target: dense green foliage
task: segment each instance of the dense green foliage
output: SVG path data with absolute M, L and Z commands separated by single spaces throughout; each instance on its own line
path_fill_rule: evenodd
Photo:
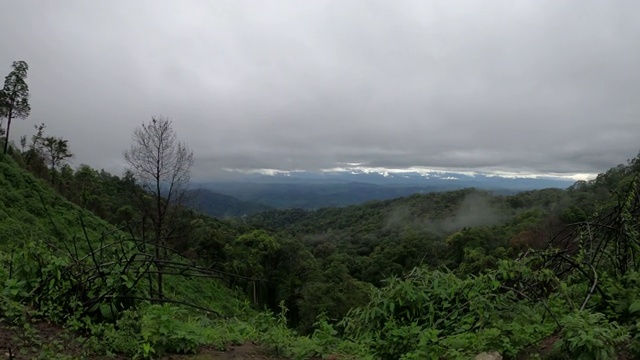
M 94 216 L 90 212 L 68 202 L 49 188 L 46 183 L 17 168 L 13 162 L 6 158 L 0 162 L 0 186 L 3 190 L 0 194 L 0 243 L 4 246 L 19 245 L 26 240 L 53 242 L 57 243 L 84 236 L 83 231 L 77 219 L 83 218 L 91 237 L 99 236 L 102 230 L 108 230 L 108 223 Z
M 64 176 L 55 176 L 63 185 L 65 179 L 69 187 L 59 186 L 59 193 L 39 179 L 19 168 L 12 158 L 0 158 L 0 183 L 3 189 L 0 200 L 2 239 L 0 246 L 0 282 L 4 285 L 0 298 L 0 329 L 8 328 L 17 335 L 13 339 L 13 350 L 21 348 L 18 338 L 36 349 L 39 341 L 31 324 L 45 319 L 65 326 L 67 330 L 89 336 L 82 349 L 84 355 L 116 352 L 138 357 L 153 357 L 169 352 L 194 352 L 200 345 L 213 344 L 220 348 L 250 340 L 273 343 L 274 349 L 283 354 L 300 357 L 312 356 L 329 345 L 317 345 L 314 337 L 299 337 L 287 327 L 287 322 L 267 313 L 259 314 L 229 284 L 230 279 L 250 279 L 213 271 L 217 278 L 177 275 L 167 279 L 165 294 L 172 302 L 159 305 L 144 299 L 150 295 L 139 275 L 143 270 L 134 257 L 124 263 L 118 259 L 141 244 L 134 240 L 136 222 L 135 215 L 124 211 L 105 211 L 104 217 L 111 223 L 120 225 L 119 229 L 91 213 L 65 200 L 60 194 L 68 196 L 73 188 L 83 190 L 82 195 L 74 199 L 97 212 L 103 209 L 120 209 L 131 181 L 93 170 L 85 166 Z M 179 245 L 184 238 L 195 239 L 183 247 L 183 255 L 174 256 L 175 263 L 192 263 L 187 257 L 219 260 L 219 266 L 246 275 L 263 274 L 266 256 L 280 247 L 267 233 L 253 231 L 239 237 L 240 228 L 184 210 L 184 221 L 190 223 L 189 232 L 176 239 Z M 244 265 L 228 257 L 241 250 L 243 245 L 249 250 L 246 254 L 256 261 Z M 40 343 L 42 358 L 51 356 L 50 348 Z M 19 356 L 35 356 L 26 349 Z M 102 200 L 93 202 L 87 200 L 100 195 Z M 265 247 L 254 247 L 256 241 L 264 242 Z M 43 178 L 50 180 L 49 173 L 42 173 Z M 18 160 L 23 160 L 20 154 L 13 153 Z M 77 181 L 87 186 L 73 185 Z
M 210 216 L 218 218 L 241 217 L 261 212 L 267 211 L 273 208 L 256 202 L 247 201 L 243 201 L 231 196 L 213 192 L 209 190 L 200 188 L 200 189 L 190 191 L 189 197 L 192 198 L 187 205 L 197 211 Z
M 345 358 L 418 359 L 467 359 L 482 351 L 497 351 L 507 358 L 536 356 L 540 341 L 557 339 L 549 356 L 560 358 L 606 359 L 623 353 L 640 356 L 640 282 L 639 235 L 638 157 L 587 182 L 578 182 L 567 190 L 549 189 L 502 196 L 473 189 L 423 194 L 341 208 L 266 211 L 242 218 L 220 220 L 177 206 L 167 265 L 175 270 L 166 276 L 165 299 L 156 299 L 148 285 L 153 264 L 144 257 L 151 245 L 141 240 L 150 225 L 131 199 L 145 197 L 145 193 L 130 173 L 120 177 L 88 167 L 50 166 L 37 144 L 43 133 L 29 146 L 0 158 L 0 317 L 0 328 L 12 328 L 20 342 L 33 342 L 32 323 L 45 319 L 84 339 L 79 355 L 118 353 L 133 357 L 153 358 L 167 353 L 194 352 L 206 344 L 222 348 L 250 341 L 265 344 L 273 353 L 290 358 L 337 355 Z M 40 356 L 51 356 L 44 344 L 39 344 Z

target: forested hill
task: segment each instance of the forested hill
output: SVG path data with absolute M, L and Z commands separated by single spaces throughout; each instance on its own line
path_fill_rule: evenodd
M 340 295 L 340 281 L 381 285 L 388 276 L 399 276 L 419 265 L 434 269 L 446 267 L 461 275 L 480 272 L 495 267 L 501 259 L 514 257 L 528 248 L 542 248 L 550 238 L 561 231 L 566 225 L 586 220 L 609 198 L 618 184 L 628 181 L 629 165 L 612 169 L 591 182 L 577 182 L 567 190 L 551 189 L 529 191 L 507 196 L 474 189 L 414 195 L 406 197 L 339 208 L 326 208 L 312 211 L 299 209 L 269 211 L 248 217 L 241 222 L 256 228 L 264 228 L 277 232 L 282 238 L 293 238 L 309 250 L 323 272 L 327 286 L 332 289 L 331 293 L 324 286 L 304 287 L 305 296 L 310 295 L 324 305 L 323 309 L 330 315 L 338 318 L 345 315 L 342 309 L 355 305 L 358 292 L 350 288 L 350 301 L 346 291 Z M 342 304 L 328 298 L 345 297 Z
M 187 205 L 196 211 L 200 212 L 207 215 L 218 218 L 241 217 L 271 210 L 274 208 L 255 202 L 240 200 L 232 196 L 216 193 L 206 189 L 201 188 L 189 191 L 188 196 L 190 200 Z
M 299 233 L 334 231 L 339 230 L 352 231 L 356 228 L 366 230 L 379 229 L 397 226 L 421 227 L 435 233 L 449 232 L 460 228 L 496 224 L 525 210 L 536 209 L 548 211 L 561 212 L 569 206 L 571 199 L 569 192 L 559 189 L 550 189 L 531 191 L 509 196 L 495 195 L 489 192 L 475 189 L 464 189 L 445 192 L 436 192 L 425 194 L 415 194 L 410 196 L 380 201 L 373 201 L 362 204 L 339 208 L 328 207 L 316 210 L 293 209 L 268 211 L 248 217 L 247 222 L 253 225 L 276 229 L 287 229 Z
M 401 228 L 434 234 L 442 234 L 464 228 L 499 224 L 527 212 L 545 213 L 557 220 L 567 223 L 583 220 L 597 209 L 598 205 L 610 197 L 618 186 L 628 185 L 631 174 L 635 174 L 639 165 L 636 157 L 626 165 L 619 165 L 589 181 L 577 181 L 567 189 L 554 188 L 525 191 L 510 195 L 497 194 L 493 192 L 471 188 L 466 189 L 413 195 L 343 207 L 328 207 L 315 210 L 296 209 L 274 210 L 255 214 L 246 218 L 244 222 L 253 226 L 286 231 L 296 234 L 316 234 L 330 232 L 342 232 L 350 236 L 397 228 Z
M 96 272 L 101 266 L 100 261 L 107 261 L 110 265 L 104 265 L 103 271 L 115 270 L 109 267 L 130 256 L 129 271 L 142 271 L 138 263 L 145 263 L 136 256 L 144 257 L 142 248 L 148 246 L 138 229 L 141 224 L 132 206 L 131 194 L 142 190 L 127 179 L 96 171 L 87 166 L 80 167 L 75 173 L 71 172 L 54 178 L 59 190 L 54 189 L 46 180 L 36 177 L 18 165 L 24 159 L 15 152 L 13 156 L 18 162 L 8 156 L 0 156 L 0 252 L 13 250 L 21 251 L 37 260 L 41 257 L 60 261 L 55 265 L 64 267 L 71 262 L 77 261 L 77 268 L 65 270 L 75 277 L 67 283 L 50 283 L 60 287 L 77 286 L 84 276 L 92 277 L 89 270 L 93 265 Z M 187 255 L 200 251 L 199 245 L 213 251 L 212 244 L 215 240 L 222 242 L 237 236 L 241 230 L 233 225 L 184 210 L 182 222 L 197 222 L 197 226 L 190 226 L 191 232 L 175 238 L 173 260 L 183 264 L 188 262 Z M 217 279 L 209 282 L 192 283 L 188 285 L 221 292 L 217 294 L 197 295 L 202 299 L 208 299 L 210 308 L 226 308 L 237 299 Z M 193 298 L 194 294 L 185 294 L 176 279 L 169 279 L 167 286 L 184 301 L 202 302 Z M 131 293 L 113 295 L 150 297 L 150 294 L 136 293 L 141 289 L 124 287 Z M 217 305 L 212 299 L 217 296 L 230 296 Z M 26 288 L 31 288 L 39 284 L 35 282 L 20 284 Z M 29 269 L 42 276 L 44 269 Z M 201 251 L 200 257 L 205 258 L 208 252 Z M 29 271 L 22 276 L 34 276 Z M 113 289 L 101 289 L 105 291 L 117 291 Z M 55 267 L 46 271 L 60 270 Z M 112 256 L 120 256 L 117 261 Z M 136 247 L 140 254 L 135 255 Z M 75 205 L 70 199 L 77 200 Z M 36 255 L 28 252 L 37 251 Z M 91 264 L 84 264 L 88 259 Z
M 105 232 L 110 232 L 115 229 L 107 222 L 97 217 L 89 211 L 69 202 L 50 188 L 46 182 L 21 169 L 9 158 L 0 159 L 0 246 L 5 248 L 20 243 L 26 239 L 32 239 L 59 244 L 72 239 L 85 239 L 84 231 L 88 231 L 86 236 L 94 238 Z M 84 224 L 84 229 L 81 225 L 81 219 Z

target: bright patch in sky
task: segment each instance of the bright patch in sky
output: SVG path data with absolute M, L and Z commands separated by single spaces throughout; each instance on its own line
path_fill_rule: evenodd
M 321 173 L 331 174 L 332 173 L 349 173 L 353 175 L 362 174 L 379 174 L 385 177 L 397 175 L 406 178 L 407 176 L 402 174 L 413 173 L 418 174 L 428 179 L 433 177 L 446 180 L 458 180 L 459 178 L 451 174 L 473 177 L 480 175 L 490 177 L 497 177 L 513 179 L 521 178 L 540 179 L 562 179 L 575 181 L 582 180 L 589 180 L 595 178 L 596 174 L 578 173 L 580 174 L 534 173 L 514 172 L 500 171 L 474 172 L 462 170 L 450 169 L 437 169 L 417 167 L 412 167 L 404 169 L 390 169 L 375 167 L 377 168 L 354 166 L 348 167 L 336 167 L 321 170 Z M 226 168 L 225 171 L 246 174 L 256 174 L 268 176 L 289 176 L 296 173 L 304 173 L 308 171 L 300 170 L 258 169 L 234 169 Z

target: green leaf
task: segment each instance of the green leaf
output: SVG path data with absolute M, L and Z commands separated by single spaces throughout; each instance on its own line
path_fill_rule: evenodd
M 640 300 L 635 300 L 629 307 L 629 312 L 632 313 L 636 313 L 640 311 Z
M 111 306 L 108 304 L 101 304 L 99 307 L 102 316 L 108 319 L 112 318 L 113 313 L 112 315 Z

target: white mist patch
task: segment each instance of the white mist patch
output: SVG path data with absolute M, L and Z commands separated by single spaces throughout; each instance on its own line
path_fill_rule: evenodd
M 456 208 L 453 215 L 445 218 L 436 218 L 420 217 L 416 215 L 415 210 L 407 205 L 403 205 L 395 207 L 389 213 L 386 220 L 385 227 L 390 228 L 410 228 L 417 231 L 426 232 L 441 236 L 454 232 L 466 227 L 489 226 L 500 224 L 506 219 L 506 215 L 501 213 L 499 209 L 491 202 L 492 198 L 490 194 L 474 192 L 462 199 Z
M 465 227 L 489 226 L 498 224 L 505 220 L 505 215 L 500 213 L 498 209 L 491 203 L 489 195 L 482 193 L 472 193 L 466 197 L 460 204 L 454 216 L 443 220 L 441 224 L 442 229 L 447 232 L 456 231 Z

